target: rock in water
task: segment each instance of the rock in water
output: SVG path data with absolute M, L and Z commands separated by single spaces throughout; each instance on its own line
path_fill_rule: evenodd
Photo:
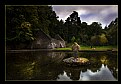
M 67 58 L 62 61 L 67 65 L 72 66 L 85 65 L 89 64 L 89 60 L 87 58 L 79 57 L 78 58 L 70 57 L 71 58 Z

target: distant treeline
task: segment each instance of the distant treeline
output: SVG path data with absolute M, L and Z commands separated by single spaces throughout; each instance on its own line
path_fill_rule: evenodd
M 59 22 L 58 18 L 60 18 L 56 15 L 55 11 L 52 10 L 52 6 L 6 6 L 6 39 L 7 45 L 23 43 L 29 43 L 36 39 L 36 37 L 35 36 L 37 31 L 40 30 L 44 31 L 46 34 L 52 36 L 50 37 L 54 37 L 57 33 L 58 34 L 68 43 L 71 43 L 75 41 L 82 45 L 117 45 L 117 41 L 118 25 L 118 18 L 117 18 L 108 25 L 107 25 L 103 30 L 100 22 L 91 22 L 93 23 L 89 25 L 85 22 L 81 22 L 80 17 L 78 17 L 78 12 L 74 11 L 70 15 L 65 21 L 61 20 Z

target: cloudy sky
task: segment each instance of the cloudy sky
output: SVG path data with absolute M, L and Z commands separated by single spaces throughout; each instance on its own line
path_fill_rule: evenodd
M 101 23 L 103 28 L 107 25 L 113 20 L 115 20 L 116 17 L 118 17 L 118 5 L 52 5 L 54 11 L 56 12 L 57 16 L 59 16 L 59 21 L 61 18 L 64 22 L 66 20 L 73 11 L 77 11 L 78 12 L 78 16 L 79 16 L 82 22 L 88 22 L 86 23 L 91 24 L 93 22 L 99 22 Z

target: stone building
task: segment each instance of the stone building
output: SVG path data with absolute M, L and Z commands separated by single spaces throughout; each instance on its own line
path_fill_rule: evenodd
M 55 38 L 52 38 L 48 35 L 43 32 L 44 31 L 39 30 L 35 37 L 36 37 L 36 40 L 32 42 L 31 49 L 52 49 L 56 48 L 65 47 L 65 41 L 58 35 L 55 36 Z

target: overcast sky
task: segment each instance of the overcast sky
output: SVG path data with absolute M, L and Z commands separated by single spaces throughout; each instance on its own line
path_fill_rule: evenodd
M 117 16 L 118 18 L 118 5 L 52 5 L 54 11 L 56 12 L 57 16 L 59 16 L 59 21 L 61 18 L 64 22 L 66 20 L 73 11 L 77 11 L 78 12 L 78 16 L 79 16 L 82 22 L 88 22 L 86 23 L 91 24 L 93 22 L 99 22 L 101 23 L 103 28 L 107 25 L 109 25 L 109 24 L 113 19 L 114 21 Z

